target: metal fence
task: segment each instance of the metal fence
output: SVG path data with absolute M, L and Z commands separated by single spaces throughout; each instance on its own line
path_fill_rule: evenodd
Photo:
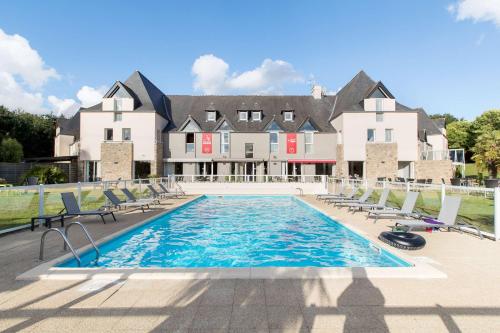
M 370 186 L 375 189 L 372 201 L 378 200 L 378 196 L 383 188 L 388 188 L 391 190 L 388 202 L 388 205 L 395 207 L 400 208 L 408 191 L 415 191 L 420 192 L 415 208 L 416 212 L 427 215 L 437 216 L 441 208 L 441 204 L 445 196 L 450 195 L 461 197 L 461 203 L 457 218 L 458 222 L 462 222 L 477 226 L 488 238 L 500 239 L 500 188 L 491 188 L 467 186 L 455 186 L 443 184 L 425 184 L 410 182 L 373 181 L 352 179 L 342 179 L 331 177 L 328 180 L 328 188 L 330 192 L 338 191 L 339 187 L 350 187 L 354 186 L 359 187 L 361 192 Z
M 61 198 L 61 193 L 66 192 L 73 192 L 78 201 L 79 206 L 83 210 L 89 210 L 96 209 L 107 206 L 107 200 L 102 191 L 109 189 L 114 189 L 127 188 L 139 198 L 150 195 L 146 185 L 150 184 L 163 183 L 170 187 L 174 186 L 168 177 L 157 178 L 128 180 L 89 182 L 28 186 L 6 187 L 0 188 L 0 233 L 3 233 L 20 229 L 25 228 L 29 225 L 32 217 L 46 215 L 52 215 L 60 213 L 64 207 Z M 126 199 L 121 191 L 115 191 L 115 194 L 121 199 Z
M 213 182 L 218 183 L 248 183 L 252 182 L 259 183 L 326 183 L 328 176 L 324 175 L 172 175 L 168 177 L 173 181 L 179 183 Z

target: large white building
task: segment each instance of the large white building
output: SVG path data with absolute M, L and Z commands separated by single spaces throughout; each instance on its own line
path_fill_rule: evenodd
M 59 119 L 55 142 L 55 156 L 79 155 L 80 178 L 85 181 L 99 179 L 127 179 L 154 175 L 246 175 L 256 181 L 260 175 L 333 175 L 341 177 L 353 176 L 372 179 L 382 177 L 391 178 L 402 177 L 440 180 L 451 178 L 452 166 L 448 158 L 446 133 L 443 122 L 430 119 L 423 109 L 408 107 L 400 103 L 380 81 L 376 82 L 361 71 L 333 97 L 325 95 L 320 86 L 313 87 L 311 96 L 202 96 L 166 95 L 137 70 L 125 82 L 116 81 L 99 104 L 88 108 L 81 108 L 73 119 Z

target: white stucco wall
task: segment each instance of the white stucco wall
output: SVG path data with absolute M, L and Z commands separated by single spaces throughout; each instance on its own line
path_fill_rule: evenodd
M 417 122 L 417 113 L 409 112 L 384 112 L 383 121 L 376 122 L 376 112 L 360 112 L 358 113 L 346 113 L 335 119 L 332 123 L 337 130 L 342 129 L 342 139 L 344 146 L 344 159 L 348 161 L 364 161 L 366 157 L 366 151 L 365 147 L 367 140 L 367 129 L 371 128 L 375 129 L 375 142 L 385 142 L 385 129 L 393 129 L 393 142 L 396 142 L 398 147 L 398 160 L 403 161 L 412 161 L 417 160 L 418 155 Z
M 69 156 L 70 154 L 70 145 L 73 144 L 74 140 L 74 136 L 58 134 L 55 138 L 54 141 L 54 155 L 55 157 L 62 156 Z
M 448 149 L 448 143 L 447 139 L 444 135 L 440 134 L 438 135 L 427 135 L 427 142 L 432 145 L 432 150 L 437 151 L 443 151 Z
M 166 124 L 166 120 L 154 112 L 122 112 L 122 121 L 114 121 L 114 112 L 81 112 L 80 129 L 81 145 L 80 160 L 101 160 L 101 144 L 104 140 L 104 128 L 113 128 L 113 137 L 114 141 L 121 141 L 122 137 L 122 128 L 130 128 L 132 141 L 134 145 L 134 160 L 155 160 L 155 137 L 158 130 L 162 130 Z

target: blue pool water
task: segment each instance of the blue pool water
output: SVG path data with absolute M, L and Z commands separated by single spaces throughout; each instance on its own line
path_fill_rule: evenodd
M 377 250 L 369 241 L 338 223 L 301 201 L 291 196 L 204 196 L 180 208 L 158 217 L 151 221 L 101 245 L 101 256 L 96 263 L 94 252 L 89 251 L 81 255 L 82 266 L 89 267 L 129 268 L 134 267 L 175 267 L 179 268 L 212 267 L 391 267 L 411 266 L 408 263 L 383 250 Z M 78 267 L 76 260 L 72 259 L 62 263 L 59 267 Z

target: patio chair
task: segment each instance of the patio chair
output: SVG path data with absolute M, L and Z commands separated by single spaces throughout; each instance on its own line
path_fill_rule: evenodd
M 356 209 L 360 211 L 367 210 L 373 210 L 382 209 L 386 208 L 386 202 L 387 202 L 390 191 L 390 189 L 386 188 L 384 189 L 383 189 L 380 197 L 378 203 L 354 203 L 347 205 L 349 210 L 355 211 Z
M 339 207 L 347 206 L 354 203 L 360 204 L 367 203 L 367 201 L 371 196 L 373 193 L 374 189 L 373 188 L 369 188 L 357 199 L 342 199 L 342 198 L 335 202 L 335 205 Z
M 181 186 L 182 185 L 180 185 L 176 182 L 172 183 L 176 186 L 176 192 L 182 195 L 182 196 L 186 196 L 187 195 L 186 193 Z
M 148 184 L 147 187 L 149 189 L 151 193 L 153 198 L 160 199 L 171 197 L 177 197 L 177 195 L 172 193 L 168 193 L 162 192 L 157 191 L 151 184 Z
M 63 202 L 66 211 L 65 216 L 100 216 L 104 224 L 105 222 L 104 216 L 111 215 L 114 221 L 117 221 L 112 211 L 89 210 L 85 211 L 80 210 L 78 203 L 73 193 L 74 192 L 65 192 L 61 194 L 61 198 Z
M 415 216 L 413 212 L 419 192 L 415 192 L 409 191 L 407 193 L 401 209 L 391 208 L 388 207 L 384 209 L 378 210 L 368 211 L 368 218 L 374 216 L 375 216 L 375 223 L 381 217 L 391 218 L 394 217 L 410 217 Z
M 176 191 L 175 192 L 171 192 L 164 184 L 160 183 L 157 185 L 164 191 L 160 193 L 168 193 L 175 194 L 177 198 L 183 195 Z
M 341 196 L 335 197 L 328 197 L 323 200 L 329 204 L 331 204 L 335 202 L 335 200 L 342 199 L 354 199 L 355 196 L 358 191 L 358 188 L 356 187 L 352 187 L 349 193 L 346 194 Z
M 129 190 L 126 188 L 122 188 L 121 190 L 125 195 L 128 199 L 129 202 L 139 202 L 151 204 L 160 204 L 160 202 L 158 199 L 152 198 L 136 198 L 134 194 Z
M 444 200 L 437 219 L 422 216 L 420 219 L 406 220 L 396 220 L 393 229 L 403 229 L 407 231 L 411 231 L 415 229 L 437 228 L 440 229 L 442 228 L 447 230 L 456 229 L 462 232 L 461 228 L 468 227 L 476 230 L 482 240 L 483 236 L 479 228 L 473 225 L 462 223 L 457 223 L 456 219 L 458 215 L 458 211 L 460 206 L 461 198 L 456 196 L 446 196 Z
M 105 190 L 103 192 L 108 199 L 110 200 L 113 205 L 119 209 L 123 208 L 132 207 L 137 207 L 141 208 L 141 209 L 144 214 L 144 207 L 148 208 L 149 210 L 149 204 L 145 203 L 137 202 L 128 202 L 120 200 L 111 190 Z

